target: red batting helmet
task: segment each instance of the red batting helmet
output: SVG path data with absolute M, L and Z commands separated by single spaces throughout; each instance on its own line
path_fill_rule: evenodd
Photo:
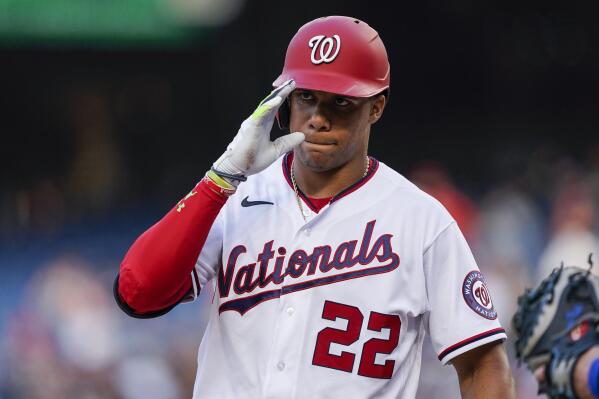
M 389 88 L 390 76 L 390 68 L 385 47 L 377 32 L 366 23 L 355 18 L 340 16 L 328 16 L 311 21 L 300 28 L 289 44 L 282 73 L 272 85 L 278 86 L 289 79 L 295 79 L 297 88 L 323 91 L 355 97 L 368 97 L 381 93 Z

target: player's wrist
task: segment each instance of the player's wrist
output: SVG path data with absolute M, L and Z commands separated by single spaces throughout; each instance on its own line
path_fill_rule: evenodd
M 592 362 L 592 363 L 588 371 L 587 378 L 588 389 L 591 394 L 595 397 L 599 397 L 599 357 Z
M 219 184 L 222 185 L 220 180 L 224 180 L 226 184 L 222 187 L 228 188 L 228 186 L 232 186 L 236 188 L 240 183 L 246 181 L 247 179 L 246 175 L 241 171 L 233 167 L 227 158 L 222 162 L 214 164 L 208 173 L 212 172 L 212 179 Z
M 206 184 L 207 188 L 215 193 L 220 196 L 226 198 L 235 193 L 237 187 L 227 179 L 220 177 L 218 173 L 211 169 L 206 174 L 202 181 Z

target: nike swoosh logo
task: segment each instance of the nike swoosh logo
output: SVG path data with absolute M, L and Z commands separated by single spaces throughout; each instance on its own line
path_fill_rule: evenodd
M 249 196 L 247 196 L 242 200 L 241 205 L 243 207 L 248 207 L 258 205 L 274 205 L 274 203 L 266 201 L 250 201 L 248 200 Z

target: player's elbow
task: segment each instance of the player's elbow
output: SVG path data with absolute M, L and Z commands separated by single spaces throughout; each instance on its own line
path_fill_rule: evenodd
M 130 316 L 137 318 L 151 318 L 160 316 L 167 313 L 179 303 L 187 298 L 195 298 L 195 292 L 192 286 L 190 279 L 170 279 L 165 276 L 162 278 L 152 278 L 140 272 L 144 269 L 139 267 L 131 268 L 124 261 L 121 267 L 120 272 L 115 281 L 114 288 L 114 296 L 117 303 L 121 309 Z
M 130 315 L 141 314 L 148 311 L 148 300 L 149 290 L 141 282 L 139 277 L 131 269 L 121 265 L 120 271 L 116 278 L 114 290 L 115 299 L 120 308 L 126 313 Z

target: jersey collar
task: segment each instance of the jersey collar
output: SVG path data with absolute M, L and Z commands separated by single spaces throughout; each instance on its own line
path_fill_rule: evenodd
M 365 184 L 372 178 L 378 169 L 379 163 L 377 159 L 369 156 L 369 161 L 370 159 L 368 170 L 365 176 L 360 179 L 331 198 L 329 204 L 331 204 L 346 196 L 362 187 Z M 293 191 L 293 185 L 291 179 L 290 169 L 294 154 L 291 150 L 290 152 L 286 153 L 282 160 L 282 166 L 283 174 L 289 186 Z M 303 193 L 298 186 L 298 193 L 300 197 L 313 212 L 317 213 L 317 209 L 311 202 L 307 196 Z

